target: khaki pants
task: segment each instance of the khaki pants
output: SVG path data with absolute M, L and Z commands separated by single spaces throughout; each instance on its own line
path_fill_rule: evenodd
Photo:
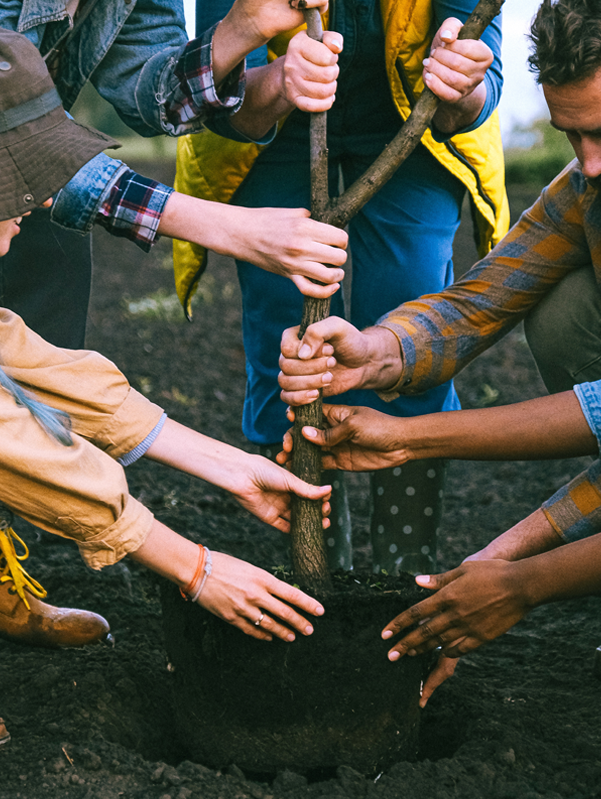
M 592 266 L 578 269 L 562 280 L 526 317 L 525 328 L 527 340 L 545 385 L 550 393 L 569 390 L 576 384 L 601 380 L 601 290 L 595 278 Z

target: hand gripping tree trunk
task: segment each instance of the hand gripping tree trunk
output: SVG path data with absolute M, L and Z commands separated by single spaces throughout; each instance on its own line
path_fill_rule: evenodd
M 430 123 L 440 101 L 431 90 L 425 87 L 410 116 L 394 139 L 361 177 L 336 200 L 330 200 L 328 188 L 328 162 L 325 112 L 312 114 L 310 131 L 311 181 L 311 214 L 315 219 L 343 228 L 371 197 L 375 195 L 416 147 Z M 319 502 L 293 497 L 291 527 L 292 564 L 296 581 L 316 595 L 326 595 L 333 589 L 327 563 Z M 293 435 L 294 441 L 293 471 L 296 475 L 312 484 L 319 485 L 321 477 L 321 449 L 304 438 L 301 432 L 303 425 L 322 427 L 322 391 L 314 403 L 297 408 Z M 478 39 L 495 16 L 500 12 L 504 0 L 480 0 L 458 35 L 462 39 Z M 300 339 L 309 325 L 329 316 L 330 300 L 305 297 L 299 335 Z M 305 12 L 308 34 L 311 38 L 322 41 L 322 27 L 319 11 L 308 8 Z

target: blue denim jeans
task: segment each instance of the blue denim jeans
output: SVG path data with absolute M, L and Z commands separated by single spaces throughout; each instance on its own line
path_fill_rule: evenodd
M 352 259 L 352 287 L 350 308 L 345 310 L 341 290 L 333 297 L 331 314 L 345 316 L 360 329 L 373 324 L 387 311 L 422 294 L 439 291 L 453 281 L 452 244 L 459 223 L 464 187 L 420 145 L 381 191 L 350 221 L 349 230 Z M 341 175 L 346 187 L 359 177 L 398 131 L 401 121 L 391 99 L 384 64 L 384 45 L 378 0 L 347 0 L 336 3 L 333 27 L 343 33 L 345 40 L 336 104 L 328 114 L 328 138 L 331 194 L 335 193 Z M 252 443 L 269 444 L 279 440 L 288 426 L 277 383 L 279 348 L 282 330 L 300 322 L 303 298 L 291 281 L 246 263 L 237 263 L 243 299 L 243 329 L 248 378 L 242 430 Z M 309 115 L 295 110 L 272 145 L 263 151 L 232 201 L 245 206 L 309 207 Z M 459 408 L 459 402 L 450 381 L 418 397 L 403 397 L 386 404 L 372 391 L 355 391 L 339 397 L 336 401 L 373 407 L 396 415 L 415 415 Z

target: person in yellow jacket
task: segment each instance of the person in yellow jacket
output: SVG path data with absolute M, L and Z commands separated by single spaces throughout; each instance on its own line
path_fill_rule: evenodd
M 353 183 L 397 132 L 426 84 L 442 99 L 430 130 L 398 172 L 349 224 L 353 274 L 349 319 L 360 329 L 373 324 L 395 305 L 444 288 L 453 280 L 452 247 L 466 188 L 472 203 L 479 247 L 483 255 L 507 231 L 508 219 L 501 143 L 496 110 L 502 86 L 500 19 L 495 20 L 479 41 L 457 39 L 462 24 L 475 6 L 475 0 L 335 0 L 330 4 L 328 28 L 342 35 L 345 47 L 339 55 L 336 100 L 327 116 L 331 188 Z M 177 188 L 198 195 L 208 184 L 215 197 L 249 207 L 309 205 L 309 115 L 295 108 L 287 118 L 273 143 L 259 152 L 243 142 L 227 124 L 209 125 L 213 133 L 183 140 L 180 149 Z M 302 296 L 283 280 L 247 263 L 237 262 L 243 298 L 243 327 L 248 379 L 242 429 L 249 439 L 274 455 L 287 424 L 277 385 L 279 346 L 282 331 L 301 320 Z M 373 511 L 371 525 L 374 570 L 431 572 L 436 560 L 436 529 L 440 518 L 445 468 L 442 461 L 423 461 L 379 472 L 372 476 Z M 460 408 L 451 381 L 416 397 L 402 396 L 386 406 L 373 392 L 361 390 L 340 398 L 340 403 L 365 405 L 404 417 Z M 331 567 L 353 568 L 350 520 L 340 475 L 334 478 L 332 525 L 327 541 Z M 176 276 L 181 300 L 187 304 L 202 265 L 202 252 L 184 245 L 176 247 Z M 290 75 L 299 59 L 293 45 L 284 57 Z M 287 43 L 280 38 L 270 42 L 271 57 L 283 54 Z M 209 12 L 207 0 L 197 0 L 197 17 L 206 23 Z M 333 298 L 332 313 L 344 316 L 343 297 L 340 291 Z M 226 14 L 230 0 L 210 3 L 213 15 Z

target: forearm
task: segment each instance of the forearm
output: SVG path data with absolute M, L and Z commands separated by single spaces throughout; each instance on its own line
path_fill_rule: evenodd
M 213 202 L 200 199 L 177 192 L 173 192 L 166 203 L 158 225 L 158 234 L 163 235 L 197 244 L 221 254 L 231 254 L 232 226 L 239 209 L 224 203 Z
M 193 577 L 198 559 L 198 545 L 176 533 L 155 519 L 152 525 L 151 529 L 144 542 L 137 550 L 129 553 L 131 558 L 156 573 L 183 587 L 189 584 Z
M 162 430 L 146 453 L 146 457 L 207 481 L 235 493 L 239 493 L 241 489 L 241 475 L 246 473 L 245 463 L 249 463 L 256 457 L 232 446 L 199 433 L 168 418 Z
M 265 136 L 273 126 L 294 108 L 293 104 L 286 98 L 283 73 L 284 58 L 280 57 L 268 65 L 248 70 L 245 97 L 241 109 L 229 119 L 231 124 L 239 131 L 251 139 L 258 140 Z
M 532 557 L 525 558 L 514 564 L 514 576 L 526 597 L 529 605 L 533 607 L 550 602 L 584 596 L 601 594 L 601 533 L 588 538 L 574 542 Z
M 257 31 L 252 17 L 245 17 L 239 13 L 239 9 L 235 6 L 219 24 L 213 38 L 212 63 L 215 86 L 219 86 L 227 76 L 249 53 L 265 44 L 266 39 Z
M 441 102 L 438 107 L 433 118 L 433 123 L 436 129 L 444 134 L 450 134 L 468 127 L 478 118 L 486 102 L 486 86 L 483 81 L 472 93 L 457 103 Z
M 493 540 L 484 548 L 465 559 L 466 561 L 476 560 L 499 559 L 511 561 L 515 561 L 534 556 L 561 546 L 564 542 L 557 533 L 541 509 L 537 509 L 536 511 Z
M 385 391 L 398 383 L 403 369 L 403 362 L 401 350 L 398 338 L 392 331 L 387 328 L 379 326 L 370 327 L 361 332 L 365 338 L 365 354 L 363 358 L 363 372 L 360 383 L 356 388 L 362 388 Z
M 516 460 L 572 457 L 597 454 L 597 442 L 585 418 L 574 391 L 557 394 L 502 407 L 448 412 L 397 420 L 398 433 L 395 437 L 399 447 L 409 450 L 411 458 L 445 458 L 479 460 Z

